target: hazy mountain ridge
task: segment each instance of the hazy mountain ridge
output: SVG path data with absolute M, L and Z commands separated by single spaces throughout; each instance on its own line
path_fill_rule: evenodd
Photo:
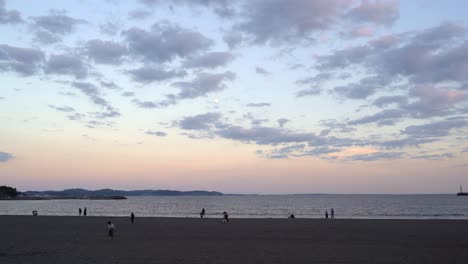
M 30 191 L 22 192 L 23 195 L 30 196 L 62 196 L 60 197 L 69 196 L 220 196 L 225 194 L 213 191 L 204 191 L 200 190 L 188 191 L 164 190 L 153 190 L 149 189 L 143 190 L 133 190 L 129 191 L 121 190 L 106 189 L 94 190 L 89 190 L 78 188 L 72 189 L 67 189 L 60 191 Z

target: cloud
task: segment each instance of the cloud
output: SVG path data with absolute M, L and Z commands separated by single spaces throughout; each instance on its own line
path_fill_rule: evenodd
M 297 133 L 282 129 L 281 128 L 265 127 L 258 126 L 250 128 L 246 128 L 234 125 L 232 125 L 221 129 L 216 132 L 217 135 L 225 138 L 239 141 L 247 143 L 253 143 L 261 145 L 276 145 L 282 143 L 297 143 L 311 141 L 315 141 L 318 137 L 310 133 Z
M 380 121 L 392 119 L 392 120 L 397 119 L 399 119 L 405 116 L 406 112 L 406 111 L 399 109 L 385 109 L 375 114 L 366 116 L 358 119 L 352 120 L 348 122 L 348 125 L 358 125 L 372 123 Z
M 58 107 L 53 105 L 48 105 L 49 107 L 58 111 L 67 112 L 74 112 L 75 110 L 75 109 L 71 107 L 65 106 Z
M 118 109 L 116 109 L 109 105 L 106 105 L 104 111 L 91 113 L 92 114 L 93 114 L 96 119 L 101 119 L 112 118 L 121 116 L 121 114 Z
M 0 152 L 0 162 L 6 162 L 10 160 L 15 158 L 12 154 L 4 152 Z
M 220 122 L 221 117 L 222 117 L 220 113 L 216 113 L 212 112 L 210 113 L 201 114 L 187 117 L 186 117 L 176 123 L 181 129 L 188 130 L 207 130 L 211 128 L 215 125 Z
M 215 68 L 224 66 L 233 60 L 235 57 L 232 53 L 228 52 L 210 52 L 191 58 L 187 59 L 183 64 L 184 67 L 189 68 L 208 68 L 213 69 Z
M 178 57 L 183 58 L 205 51 L 213 45 L 213 41 L 200 33 L 168 22 L 160 22 L 153 25 L 149 31 L 135 27 L 133 27 L 123 32 L 123 35 L 127 41 L 130 52 L 132 55 L 145 61 L 154 63 L 169 62 Z
M 271 74 L 270 72 L 265 69 L 261 67 L 257 66 L 255 69 L 255 72 L 258 74 L 266 76 Z
M 400 159 L 405 157 L 405 153 L 403 152 L 373 152 L 375 153 L 364 154 L 360 154 L 351 156 L 347 159 L 354 161 L 370 161 L 383 160 L 387 160 Z
M 284 127 L 285 124 L 289 122 L 290 122 L 290 120 L 285 118 L 281 118 L 277 120 L 278 124 L 280 127 Z
M 36 33 L 36 40 L 44 44 L 49 44 L 60 41 L 62 37 L 68 34 L 73 33 L 78 25 L 86 23 L 88 22 L 82 19 L 77 19 L 70 17 L 66 15 L 66 11 L 62 10 L 50 10 L 48 15 L 42 16 L 31 17 L 32 22 L 30 26 Z
M 67 116 L 69 120 L 74 120 L 72 121 L 80 120 L 84 119 L 86 116 L 82 114 L 78 113 L 73 113 L 75 114 L 69 115 Z
M 0 0 L 0 24 L 16 24 L 21 23 L 23 22 L 20 12 L 16 10 L 7 10 L 5 6 L 5 0 Z
M 108 89 L 115 90 L 119 90 L 122 88 L 116 84 L 112 81 L 100 81 L 100 86 Z
M 120 23 L 116 22 L 107 21 L 106 23 L 102 24 L 99 25 L 100 33 L 108 35 L 113 36 L 118 34 L 121 28 L 121 27 Z
M 71 86 L 79 90 L 84 94 L 89 97 L 93 103 L 102 106 L 109 106 L 109 103 L 104 99 L 101 96 L 98 88 L 93 84 L 85 82 L 73 82 Z
M 340 34 L 342 37 L 347 38 L 364 38 L 371 37 L 375 34 L 375 30 L 373 27 L 367 26 L 362 26 L 351 29 L 350 31 L 348 31 L 344 32 Z
M 347 15 L 351 20 L 362 23 L 372 23 L 386 25 L 391 25 L 399 19 L 399 2 L 396 0 L 362 0 L 357 6 L 352 8 L 347 14 Z
M 206 95 L 210 93 L 223 90 L 227 87 L 225 82 L 234 80 L 236 76 L 233 72 L 228 71 L 223 73 L 209 73 L 201 72 L 197 73 L 196 77 L 190 81 L 184 82 L 174 82 L 172 85 L 180 90 L 180 91 L 176 96 L 177 99 L 181 99 L 194 98 Z
M 124 46 L 118 43 L 111 41 L 105 41 L 97 39 L 93 39 L 88 41 L 85 45 L 85 51 L 88 57 L 90 57 L 95 63 L 102 64 L 112 64 L 117 65 L 122 62 L 122 57 L 126 54 L 127 50 Z
M 342 86 L 338 86 L 333 89 L 334 92 L 340 96 L 351 99 L 365 99 L 370 96 L 374 94 L 379 90 L 380 90 L 389 84 L 390 80 L 384 76 L 380 75 L 368 77 L 362 79 L 358 82 Z
M 0 71 L 12 71 L 24 76 L 33 75 L 40 69 L 45 58 L 44 54 L 41 50 L 32 48 L 23 48 L 2 44 L 0 47 Z
M 148 131 L 146 132 L 145 133 L 145 134 L 150 135 L 161 137 L 163 137 L 167 136 L 167 133 L 159 131 Z
M 322 88 L 316 86 L 307 89 L 301 90 L 296 93 L 296 97 L 298 97 L 313 96 L 318 95 L 322 93 Z
M 269 103 L 263 102 L 259 102 L 261 103 L 249 103 L 245 105 L 248 107 L 268 107 L 272 105 Z
M 376 99 L 375 100 L 373 104 L 374 105 L 380 107 L 384 107 L 395 104 L 398 105 L 406 105 L 408 102 L 408 97 L 406 96 L 401 95 L 397 95 L 395 96 L 382 96 Z
M 185 71 L 166 69 L 160 66 L 150 66 L 146 65 L 139 68 L 127 71 L 127 73 L 131 76 L 133 81 L 143 83 L 149 83 L 157 81 L 164 81 L 180 77 L 183 77 L 187 75 Z
M 121 95 L 125 97 L 132 97 L 136 94 L 133 92 L 123 92 Z
M 412 125 L 405 128 L 401 133 L 407 134 L 412 136 L 423 137 L 443 137 L 448 135 L 451 130 L 459 128 L 463 128 L 468 126 L 468 121 L 464 120 L 452 120 L 447 120 L 437 121 L 422 125 Z
M 152 16 L 154 12 L 152 10 L 144 9 L 137 9 L 130 11 L 128 14 L 128 18 L 132 20 L 143 20 L 151 17 L 151 14 Z
M 234 49 L 240 45 L 244 40 L 244 37 L 242 33 L 234 31 L 229 31 L 231 32 L 225 33 L 225 35 L 223 37 L 224 42 L 227 44 L 230 49 Z
M 45 66 L 45 73 L 49 74 L 66 75 L 71 75 L 77 78 L 83 78 L 87 76 L 88 72 L 87 65 L 82 61 L 78 55 L 70 54 L 61 54 L 57 55 L 51 55 L 48 60 Z
M 164 4 L 168 4 L 172 7 L 173 6 L 185 5 L 191 7 L 203 7 L 211 9 L 214 13 L 224 18 L 228 17 L 232 17 L 234 15 L 235 11 L 232 5 L 232 3 L 236 1 L 224 0 L 171 0 L 167 1 L 157 0 L 140 0 L 140 2 L 150 7 L 159 6 Z
M 452 158 L 455 156 L 451 153 L 444 153 L 442 154 L 424 155 L 419 155 L 411 156 L 412 159 L 417 159 L 434 160 L 440 160 Z
M 333 26 L 339 16 L 349 7 L 350 1 L 340 0 L 317 0 L 313 1 L 305 0 L 295 0 L 287 1 L 275 0 L 271 1 L 261 0 L 253 0 L 246 3 L 242 12 L 242 21 L 236 24 L 235 28 L 247 34 L 250 38 L 251 42 L 258 44 L 262 44 L 269 43 L 273 45 L 294 41 L 308 39 L 310 40 L 312 33 L 320 32 L 328 29 Z

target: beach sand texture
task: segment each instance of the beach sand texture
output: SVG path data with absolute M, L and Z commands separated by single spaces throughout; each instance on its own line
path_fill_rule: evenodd
M 290 263 L 436 263 L 440 264 L 457 263 L 464 264 L 468 263 L 468 220 L 387 220 L 264 219 L 231 219 L 230 224 L 222 224 L 220 219 L 158 218 L 136 218 L 134 226 L 130 222 L 130 218 L 114 217 L 0 216 L 0 263 L 105 263 Z M 107 236 L 107 223 L 110 219 L 116 226 L 115 238 L 111 241 Z

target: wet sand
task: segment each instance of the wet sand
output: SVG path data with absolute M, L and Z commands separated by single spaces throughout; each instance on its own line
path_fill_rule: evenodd
M 386 220 L 264 219 L 232 219 L 229 224 L 222 224 L 220 219 L 156 218 L 136 218 L 135 225 L 130 224 L 130 218 L 108 217 L 0 216 L 0 263 L 105 263 L 302 263 L 464 263 L 468 263 L 468 220 Z M 107 236 L 107 220 L 111 220 L 116 226 L 115 238 L 111 241 Z

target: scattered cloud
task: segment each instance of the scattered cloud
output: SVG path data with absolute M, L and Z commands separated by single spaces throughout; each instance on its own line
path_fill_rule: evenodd
M 50 10 L 48 15 L 31 17 L 31 22 L 30 26 L 32 30 L 36 32 L 36 40 L 43 44 L 49 44 L 54 43 L 60 41 L 63 36 L 73 33 L 78 25 L 87 23 L 87 20 L 73 18 L 67 15 L 66 11 L 62 10 Z
M 6 7 L 5 0 L 0 0 L 0 24 L 17 24 L 22 23 L 24 22 L 19 11 L 15 10 L 7 10 Z
M 147 131 L 145 134 L 154 136 L 163 137 L 167 136 L 167 133 L 159 131 Z
M 95 63 L 100 64 L 110 64 L 117 65 L 122 62 L 122 57 L 126 54 L 127 50 L 126 47 L 118 43 L 111 41 L 105 41 L 97 39 L 87 41 L 85 45 L 85 52 Z
M 183 64 L 184 67 L 189 68 L 203 68 L 212 69 L 225 66 L 235 58 L 235 57 L 232 53 L 228 52 L 211 52 L 191 58 L 187 59 Z
M 157 63 L 169 62 L 176 58 L 185 58 L 189 56 L 195 55 L 200 52 L 205 51 L 213 45 L 213 41 L 200 33 L 168 22 L 160 22 L 153 25 L 149 30 L 133 27 L 123 32 L 131 54 L 135 57 L 142 59 L 143 61 Z
M 290 122 L 290 120 L 285 118 L 281 118 L 277 120 L 278 124 L 280 127 L 284 127 L 285 124 L 289 122 Z
M 52 105 L 48 105 L 49 107 L 58 111 L 65 112 L 75 112 L 75 109 L 71 107 L 67 106 L 63 106 L 59 107 Z
M 149 83 L 157 81 L 165 81 L 180 77 L 183 77 L 187 75 L 187 72 L 178 70 L 168 69 L 164 68 L 160 66 L 142 66 L 142 67 L 135 69 L 127 71 L 127 73 L 131 76 L 133 81 L 141 83 Z
M 261 67 L 258 66 L 255 68 L 255 72 L 258 74 L 266 76 L 270 75 L 271 73 L 265 69 Z
M 387 160 L 400 159 L 405 157 L 405 153 L 403 152 L 373 152 L 375 153 L 363 154 L 353 155 L 348 158 L 349 160 L 356 161 L 368 161 Z
M 58 55 L 51 55 L 45 65 L 45 69 L 44 70 L 46 74 L 66 75 L 70 75 L 80 79 L 85 78 L 88 74 L 88 68 L 87 66 L 78 55 L 72 54 L 60 54 Z
M 377 1 L 371 0 L 363 0 L 356 6 L 351 9 L 347 14 L 347 15 L 351 20 L 362 23 L 367 23 L 371 22 L 377 24 L 387 25 L 391 25 L 396 22 L 399 18 L 399 4 L 398 0 L 381 0 Z
M 268 107 L 272 105 L 269 103 L 264 102 L 260 102 L 258 103 L 249 103 L 245 105 L 248 107 Z
M 15 158 L 12 154 L 4 152 L 0 152 L 0 162 L 6 162 L 10 160 Z
M 40 49 L 15 47 L 10 45 L 0 44 L 0 72 L 15 72 L 21 75 L 28 76 L 37 73 L 40 69 L 45 58 L 45 54 Z

